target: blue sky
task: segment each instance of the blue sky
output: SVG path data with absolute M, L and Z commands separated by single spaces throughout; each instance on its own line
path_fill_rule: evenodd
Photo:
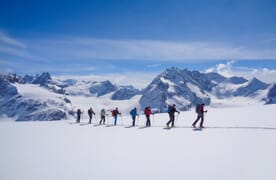
M 245 69 L 249 71 L 274 71 L 276 67 L 276 1 L 270 0 L 165 0 L 109 0 L 71 1 L 67 0 L 53 1 L 28 1 L 0 0 L 0 72 L 16 72 L 22 74 L 28 73 L 32 74 L 45 71 L 58 75 L 67 74 L 76 75 L 140 72 L 145 73 L 160 72 L 165 68 L 174 66 L 203 71 L 210 69 L 217 70 L 220 64 L 231 62 L 231 69 Z

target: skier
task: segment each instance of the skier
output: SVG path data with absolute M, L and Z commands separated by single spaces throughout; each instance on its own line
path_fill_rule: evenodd
M 168 121 L 166 125 L 167 125 L 168 128 L 171 122 L 171 125 L 172 123 L 171 127 L 174 127 L 175 116 L 175 112 L 178 112 L 179 115 L 180 112 L 176 109 L 176 105 L 174 103 L 173 105 L 168 107 L 168 112 L 170 120 Z
M 145 108 L 144 113 L 145 114 L 147 119 L 146 124 L 147 127 L 151 126 L 150 117 L 151 113 L 153 115 L 152 111 L 151 110 L 150 106 L 149 106 Z
M 112 115 L 114 118 L 114 125 L 117 125 L 117 117 L 119 113 L 121 116 L 121 113 L 119 112 L 117 106 L 114 111 L 113 109 L 112 111 Z
M 81 114 L 81 110 L 79 109 L 77 109 L 77 119 L 76 123 L 80 123 Z
M 135 125 L 136 116 L 140 116 L 137 114 L 137 108 L 136 107 L 130 111 L 130 115 L 131 115 L 133 121 L 132 122 L 132 126 L 136 126 Z
M 199 120 L 200 119 L 201 119 L 200 126 L 200 128 L 204 128 L 203 124 L 204 122 L 204 113 L 207 113 L 207 110 L 204 111 L 204 108 L 205 104 L 203 103 L 201 104 L 199 106 L 199 103 L 196 107 L 197 119 L 195 120 L 193 124 L 192 123 L 193 128 L 196 128 L 196 124 Z
M 102 109 L 101 112 L 101 119 L 99 123 L 100 125 L 103 121 L 103 124 L 105 124 L 105 118 L 106 114 L 105 109 Z
M 95 114 L 92 108 L 90 107 L 89 111 L 88 109 L 89 120 L 89 124 L 91 124 L 92 116 L 92 115 L 96 115 Z

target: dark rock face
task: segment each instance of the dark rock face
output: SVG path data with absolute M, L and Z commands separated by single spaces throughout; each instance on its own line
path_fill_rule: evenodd
M 259 90 L 263 90 L 267 88 L 268 86 L 269 85 L 265 83 L 255 78 L 251 80 L 246 86 L 238 88 L 233 94 L 235 96 L 253 96 L 257 94 L 255 93 Z
M 40 75 L 37 75 L 32 83 L 34 84 L 38 84 L 42 86 L 44 86 L 48 84 L 52 79 L 50 74 L 48 72 L 44 72 Z
M 141 92 L 137 89 L 136 89 L 132 86 L 124 86 L 120 87 L 112 96 L 111 99 L 114 100 L 126 100 L 130 99 L 136 95 L 137 95 Z
M 3 98 L 13 96 L 18 94 L 16 87 L 10 84 L 4 77 L 0 75 L 0 99 L 1 97 Z
M 266 104 L 276 104 L 276 84 L 274 84 L 270 89 L 267 96 Z
M 242 77 L 234 77 L 236 76 L 229 78 L 229 82 L 230 82 L 234 84 L 242 84 L 246 82 L 247 82 L 249 81 Z
M 14 73 L 9 73 L 7 74 L 3 74 L 1 75 L 0 73 L 0 76 L 6 80 L 11 83 L 17 83 L 22 84 L 24 83 L 24 79 L 20 76 Z
M 94 82 L 90 88 L 89 89 L 89 90 L 91 94 L 95 94 L 97 97 L 105 95 L 114 91 L 117 89 L 115 85 L 113 85 L 110 81 L 106 80 L 108 81 L 96 82 Z

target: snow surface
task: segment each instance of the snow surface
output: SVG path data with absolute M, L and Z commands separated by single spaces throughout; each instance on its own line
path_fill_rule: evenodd
M 174 84 L 173 82 L 169 80 L 164 78 L 165 77 L 161 77 L 160 79 L 163 83 L 168 85 L 169 87 L 168 88 L 168 92 L 171 93 L 175 93 L 176 92 L 174 86 L 175 86 L 175 82 Z
M 45 101 L 48 100 L 54 100 L 58 102 L 63 102 L 63 98 L 64 96 L 50 91 L 47 89 L 38 85 L 32 84 L 13 84 L 15 85 L 17 89 L 19 94 L 20 94 L 25 98 L 39 100 Z
M 62 179 L 71 180 L 80 179 L 84 180 L 99 179 L 130 179 L 134 180 L 151 179 L 181 180 L 185 179 L 202 180 L 252 180 L 275 179 L 276 145 L 275 137 L 276 133 L 276 105 L 254 105 L 242 107 L 218 108 L 205 107 L 208 111 L 205 122 L 206 129 L 195 131 L 189 128 L 195 118 L 194 110 L 183 112 L 177 118 L 177 127 L 166 131 L 163 127 L 168 118 L 167 113 L 151 116 L 154 127 L 144 129 L 145 117 L 140 114 L 139 121 L 139 127 L 124 128 L 131 123 L 130 116 L 122 116 L 124 126 L 101 126 L 87 125 L 87 119 L 82 119 L 80 124 L 75 124 L 73 120 L 49 122 L 26 122 L 0 121 L 0 140 L 1 144 L 0 153 L 0 180 L 50 180 L 58 180 Z M 110 116 L 108 123 L 112 122 Z
M 114 108 L 118 107 L 120 112 L 124 115 L 128 115 L 131 109 L 135 107 L 137 107 L 139 111 L 139 105 L 138 105 L 141 95 L 134 96 L 132 99 L 128 100 L 111 100 L 110 98 L 112 95 L 112 93 L 101 97 L 102 98 L 92 97 L 72 96 L 67 96 L 71 101 L 74 106 L 75 112 L 79 107 L 83 112 L 84 110 L 84 115 L 83 113 L 84 118 L 88 118 L 87 111 L 89 107 L 93 107 L 92 108 L 96 114 L 100 114 L 101 109 L 105 108 L 106 111 L 107 109 L 107 113 L 111 114 L 111 110 L 116 109 Z
M 201 91 L 198 86 L 196 86 L 193 84 L 189 82 L 188 81 L 187 86 L 188 88 L 198 96 L 198 97 L 203 99 L 206 98 L 206 94 L 205 96 Z

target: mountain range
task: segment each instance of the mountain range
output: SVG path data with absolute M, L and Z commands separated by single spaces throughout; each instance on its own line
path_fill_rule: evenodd
M 165 70 L 154 78 L 151 83 L 147 85 L 145 89 L 139 90 L 132 85 L 126 86 L 120 86 L 113 83 L 109 80 L 103 81 L 68 79 L 63 80 L 59 79 L 53 79 L 48 71 L 37 75 L 26 75 L 22 77 L 14 73 L 0 74 L 0 114 L 15 118 L 17 121 L 34 120 L 53 120 L 66 119 L 74 116 L 74 105 L 70 100 L 79 97 L 95 98 L 99 100 L 104 99 L 108 99 L 110 103 L 123 102 L 127 104 L 135 100 L 137 101 L 138 108 L 142 111 L 144 107 L 149 106 L 159 112 L 166 112 L 168 104 L 176 104 L 179 110 L 185 111 L 193 107 L 198 103 L 212 104 L 215 99 L 223 99 L 225 100 L 237 97 L 242 97 L 255 100 L 264 104 L 269 104 L 276 103 L 276 84 L 267 84 L 255 78 L 248 80 L 242 77 L 232 77 L 228 78 L 216 73 L 205 73 L 172 67 Z M 127 109 L 122 110 L 127 112 Z

